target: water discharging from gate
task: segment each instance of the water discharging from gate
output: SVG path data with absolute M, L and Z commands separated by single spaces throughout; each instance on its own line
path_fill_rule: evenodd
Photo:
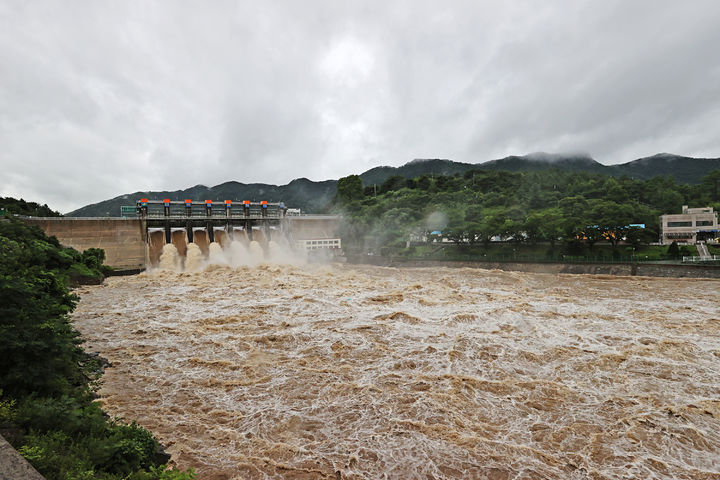
M 164 229 L 153 229 L 148 231 L 148 260 L 150 265 L 158 265 L 163 248 L 165 244 L 165 234 Z
M 236 267 L 243 266 L 255 266 L 266 263 L 301 264 L 305 262 L 304 252 L 294 252 L 285 238 L 268 241 L 262 230 L 257 229 L 252 231 L 253 241 L 249 240 L 247 232 L 241 229 L 233 229 L 232 238 L 224 230 L 216 229 L 214 233 L 214 241 L 210 242 L 208 231 L 204 229 L 193 229 L 193 242 L 187 243 L 187 234 L 184 229 L 178 228 L 171 231 L 171 243 L 165 244 L 165 230 L 155 229 L 148 232 L 149 237 L 148 246 L 149 271 L 166 270 L 180 272 L 199 272 L 211 265 Z

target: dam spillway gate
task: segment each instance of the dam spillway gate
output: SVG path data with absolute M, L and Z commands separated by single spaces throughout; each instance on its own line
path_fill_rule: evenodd
M 341 240 L 336 235 L 339 217 L 332 215 L 302 215 L 298 209 L 287 208 L 284 203 L 241 201 L 195 201 L 151 200 L 143 198 L 137 202 L 134 214 L 141 221 L 147 248 L 146 265 L 164 267 L 163 254 L 175 252 L 178 257 L 174 262 L 180 270 L 193 263 L 190 258 L 200 259 L 200 255 L 212 264 L 244 265 L 264 260 L 273 261 L 296 261 L 299 257 L 312 261 L 333 259 L 341 255 Z
M 193 243 L 195 239 L 195 231 L 205 231 L 210 242 L 214 242 L 216 229 L 224 232 L 232 240 L 236 230 L 242 231 L 249 241 L 253 241 L 258 236 L 253 233 L 257 231 L 262 233 L 262 241 L 270 241 L 272 230 L 282 230 L 282 221 L 288 210 L 283 203 L 272 203 L 265 201 L 256 202 L 246 201 L 233 203 L 230 199 L 220 202 L 208 200 L 201 202 L 189 200 L 181 201 L 140 199 L 137 203 L 136 211 L 139 218 L 143 220 L 148 233 L 147 238 L 154 232 L 163 231 L 165 243 L 172 243 L 173 232 L 184 231 L 188 242 Z

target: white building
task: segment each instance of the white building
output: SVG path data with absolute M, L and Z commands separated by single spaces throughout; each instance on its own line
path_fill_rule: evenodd
M 670 244 L 674 241 L 678 243 L 695 243 L 699 241 L 718 241 L 718 237 L 720 237 L 717 213 L 713 211 L 713 207 L 695 208 L 689 208 L 683 205 L 681 214 L 669 214 L 660 216 L 660 240 L 662 244 Z
M 341 238 L 315 238 L 313 239 L 304 239 L 295 241 L 297 247 L 302 249 L 309 250 L 341 250 Z

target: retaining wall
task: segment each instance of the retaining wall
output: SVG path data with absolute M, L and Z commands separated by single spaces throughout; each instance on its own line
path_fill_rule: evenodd
M 43 218 L 21 218 L 22 221 L 30 225 L 35 225 L 43 229 L 47 235 L 55 235 L 62 245 L 74 248 L 80 251 L 90 248 L 103 248 L 106 254 L 105 264 L 121 270 L 144 268 L 146 257 L 145 229 L 141 219 L 105 218 L 81 218 L 63 217 L 57 218 L 45 217 Z
M 720 266 L 640 263 L 634 264 L 596 264 L 562 263 L 504 262 L 486 262 L 423 260 L 412 260 L 390 257 L 352 255 L 347 257 L 349 263 L 371 264 L 380 266 L 403 267 L 441 267 L 494 269 L 508 271 L 518 271 L 536 273 L 563 274 L 595 274 L 604 275 L 666 277 L 679 278 L 720 278 Z
M 45 480 L 43 476 L 38 473 L 1 435 L 0 437 L 0 480 Z

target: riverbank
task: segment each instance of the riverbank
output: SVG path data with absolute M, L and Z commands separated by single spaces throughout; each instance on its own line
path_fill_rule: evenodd
M 720 278 L 720 266 L 712 265 L 693 265 L 658 263 L 572 263 L 560 262 L 482 261 L 428 260 L 410 259 L 402 257 L 391 257 L 372 255 L 347 255 L 347 263 L 394 267 L 438 267 L 461 268 L 476 268 L 492 270 L 515 271 L 532 273 L 567 274 L 593 274 L 625 276 L 637 276 L 679 278 Z

